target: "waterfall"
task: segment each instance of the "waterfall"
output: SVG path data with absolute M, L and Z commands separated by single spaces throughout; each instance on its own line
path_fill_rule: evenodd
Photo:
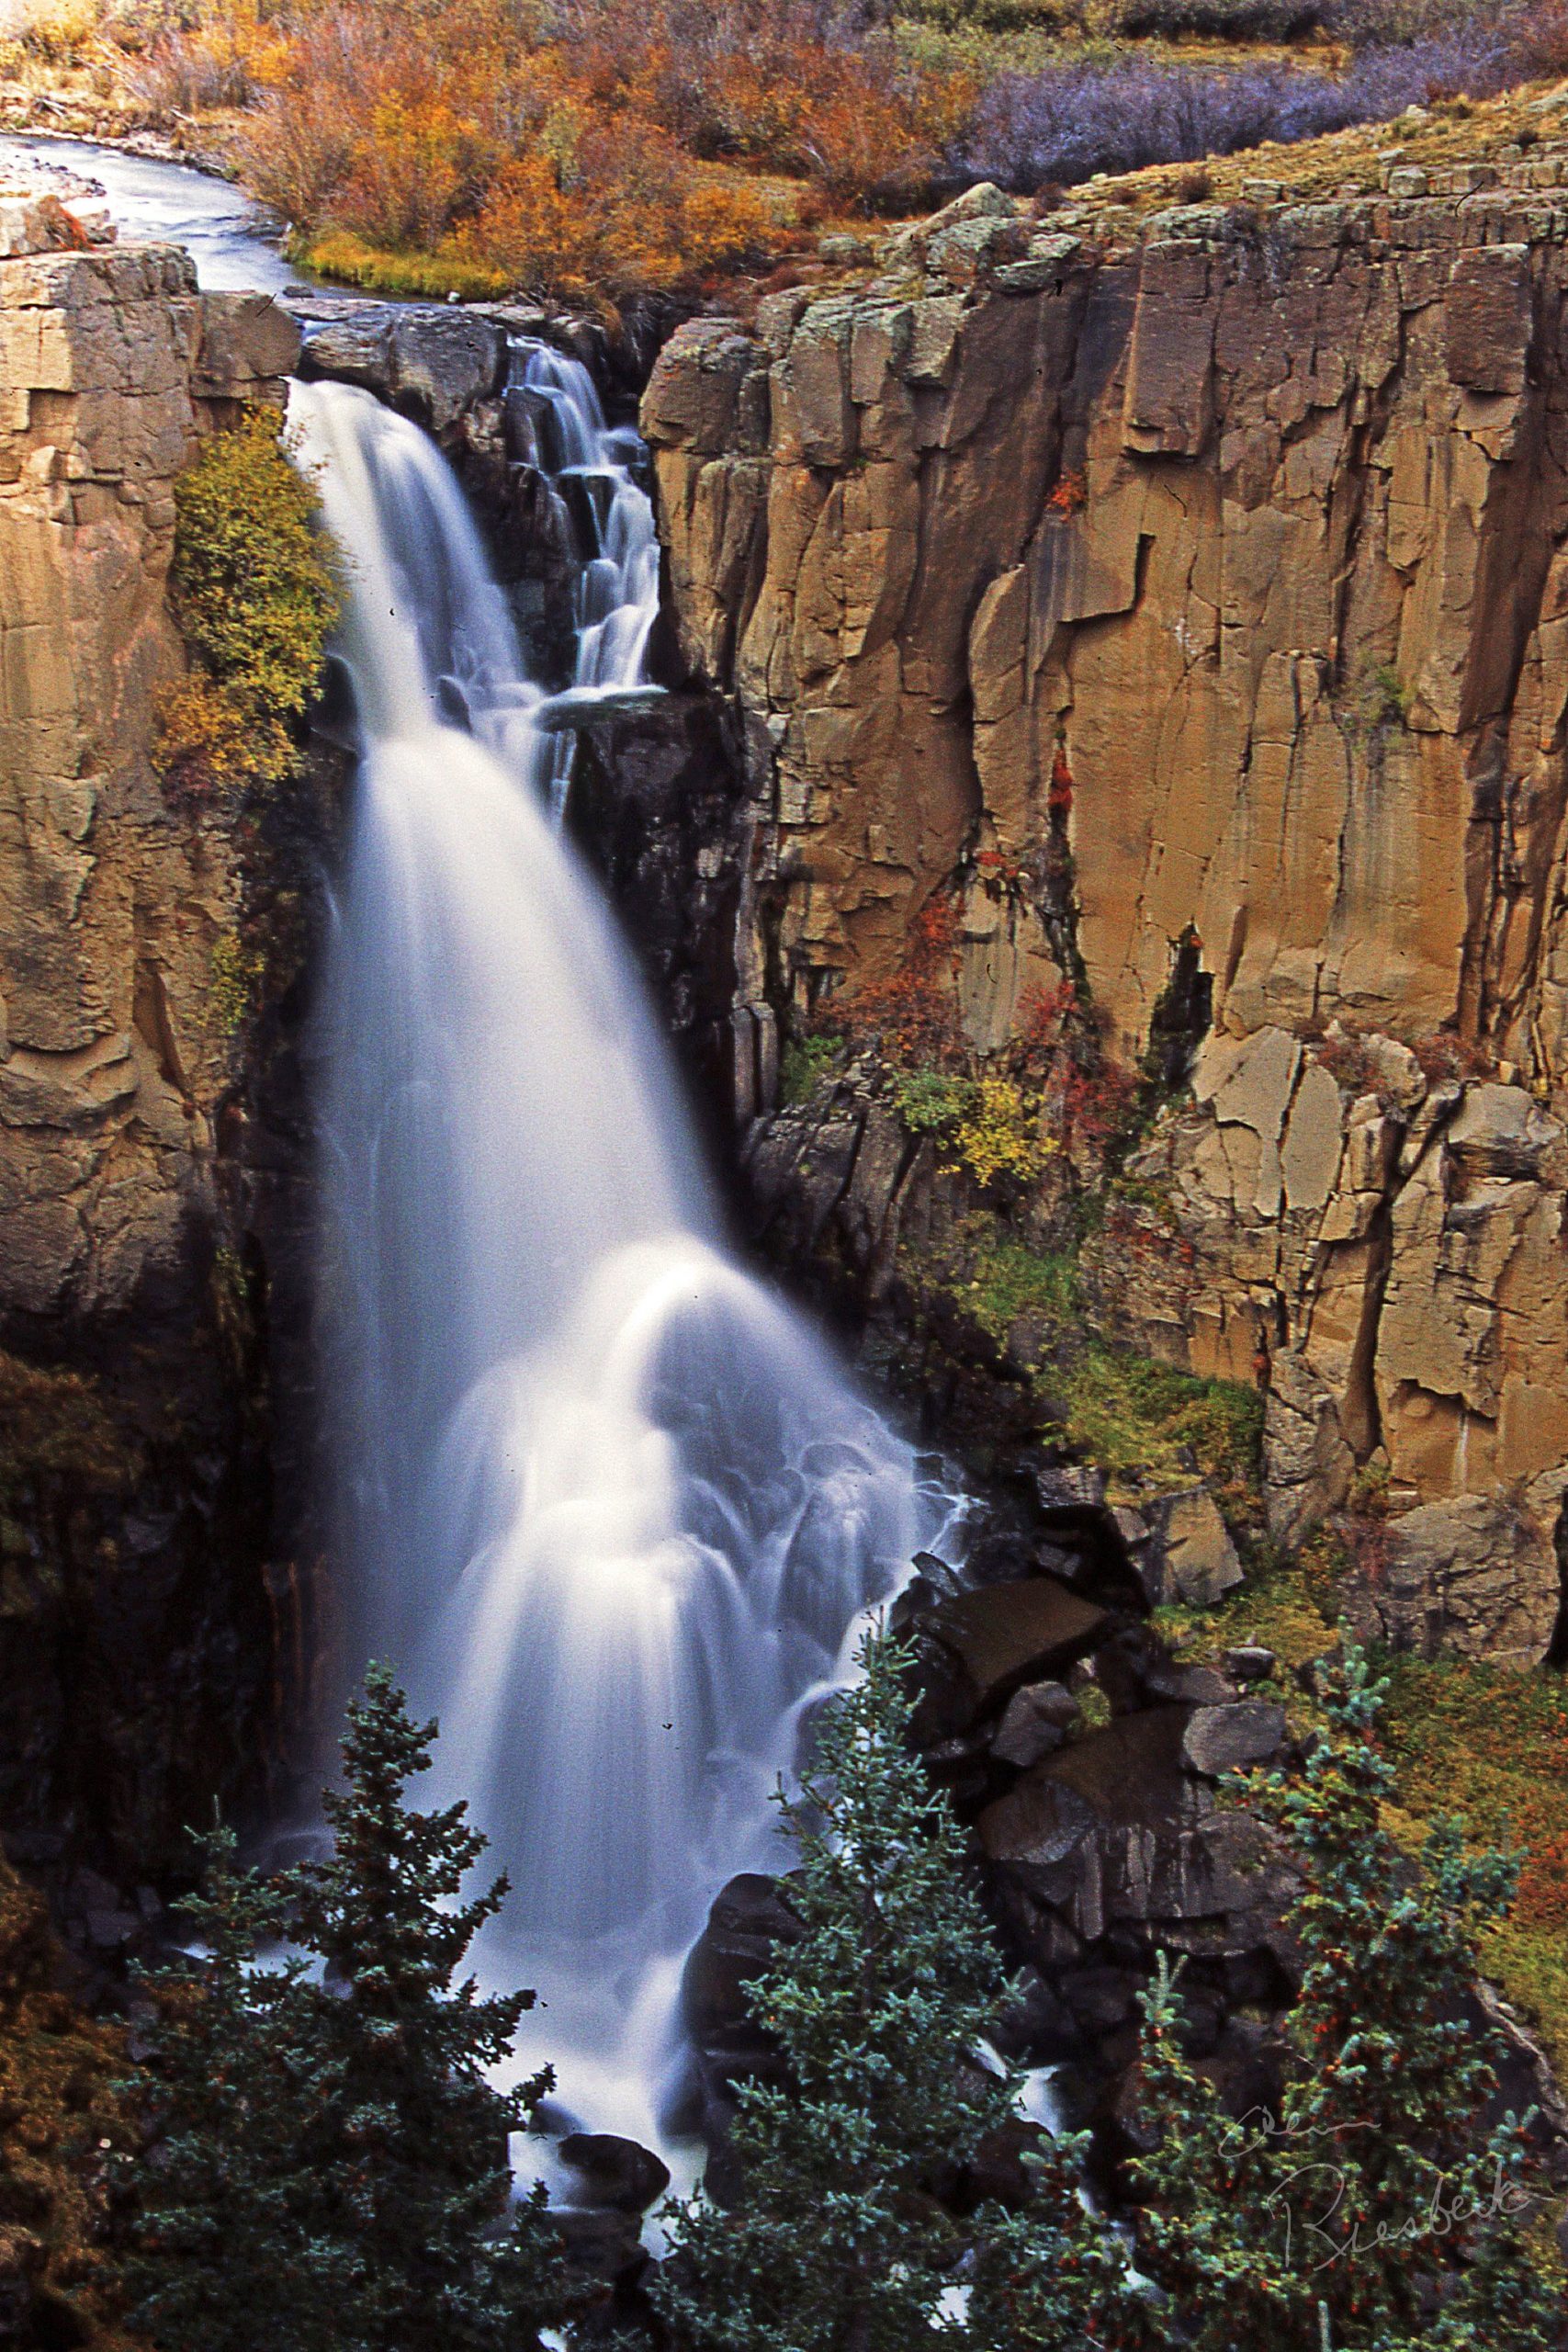
M 811 1329 L 728 1257 L 666 1047 L 605 904 L 547 809 L 555 742 L 536 725 L 543 689 L 523 674 L 511 620 L 454 479 L 431 441 L 363 391 L 325 384 L 297 386 L 292 418 L 350 573 L 341 649 L 354 677 L 363 755 L 326 985 L 323 1267 L 341 1547 L 352 1577 L 353 1656 L 387 1657 L 441 1724 L 440 1793 L 467 1796 L 513 1886 L 484 1965 L 540 1988 L 539 2049 L 557 2064 L 564 2107 L 589 2126 L 657 2139 L 681 1962 L 719 1883 L 739 1868 L 778 1866 L 768 1792 L 793 1763 L 802 1712 L 842 1676 L 856 1619 L 941 1532 L 953 1503 L 848 1382 Z M 652 517 L 576 363 L 521 348 L 519 377 L 557 412 L 558 473 L 574 472 L 597 539 L 578 583 L 579 686 L 636 681 L 658 592 Z

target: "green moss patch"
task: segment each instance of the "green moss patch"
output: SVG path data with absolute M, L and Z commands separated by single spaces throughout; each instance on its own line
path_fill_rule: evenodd
M 279 439 L 280 420 L 274 412 L 254 411 L 234 429 L 211 437 L 175 485 L 176 532 L 172 589 L 175 618 L 197 666 L 162 704 L 154 760 L 164 779 L 197 796 L 248 780 L 273 785 L 291 775 L 298 763 L 293 730 L 318 694 L 327 641 L 340 611 L 335 555 L 319 526 L 319 503 L 311 485 L 291 462 Z
M 1064 1378 L 1065 1437 L 1103 1470 L 1112 1486 L 1170 1491 L 1193 1483 L 1195 1472 L 1210 1484 L 1226 1514 L 1246 1521 L 1255 1514 L 1260 1485 L 1264 1400 L 1258 1392 L 1237 1383 L 1202 1377 L 1134 1352 L 1093 1345 Z
M 807 1102 L 821 1084 L 836 1073 L 844 1062 L 846 1045 L 843 1036 L 827 1032 L 816 1032 L 786 1040 L 782 1052 L 780 1070 L 780 1102 L 783 1108 L 797 1107 Z

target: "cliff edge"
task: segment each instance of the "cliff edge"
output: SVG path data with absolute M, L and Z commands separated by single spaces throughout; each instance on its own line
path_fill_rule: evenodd
M 1568 1278 L 1562 1244 L 1568 1088 L 1565 711 L 1568 707 L 1567 147 L 1545 140 L 1523 161 L 1434 176 L 1390 163 L 1382 194 L 1340 202 L 1181 206 L 1032 219 L 986 187 L 885 244 L 876 274 L 764 299 L 753 322 L 696 321 L 666 345 L 646 399 L 685 654 L 741 716 L 754 821 L 739 1089 L 748 1108 L 766 1102 L 771 1024 L 820 1019 L 898 971 L 920 910 L 941 893 L 957 908 L 963 1024 L 976 1055 L 1002 1049 L 1042 993 L 1079 989 L 1122 1060 L 1138 1061 L 1177 977 L 1201 1035 L 1186 1099 L 1165 1112 L 1133 1164 L 1153 1203 L 1125 1217 L 1116 1330 L 1149 1353 L 1268 1387 L 1270 1521 L 1297 1541 L 1375 1464 L 1387 1481 L 1389 1535 L 1370 1616 L 1399 1640 L 1529 1660 L 1559 1641 L 1559 1532 L 1568 1476 Z

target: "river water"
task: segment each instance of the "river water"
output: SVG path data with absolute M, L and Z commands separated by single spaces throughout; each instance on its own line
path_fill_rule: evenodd
M 201 288 L 213 290 L 254 289 L 276 295 L 299 281 L 298 273 L 284 261 L 263 217 L 244 192 L 228 181 L 197 171 L 88 142 L 51 137 L 0 134 L 0 175 L 25 166 L 28 172 L 67 173 L 74 180 L 97 184 L 125 242 L 169 242 L 184 246 L 193 256 Z

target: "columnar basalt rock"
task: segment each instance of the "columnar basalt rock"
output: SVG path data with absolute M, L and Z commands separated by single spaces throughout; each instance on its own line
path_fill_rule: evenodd
M 42 217 L 0 263 L 0 1347 L 7 1408 L 0 1456 L 5 1641 L 0 1667 L 0 1804 L 34 1860 L 57 1855 L 147 1872 L 168 1856 L 199 1792 L 241 1785 L 288 1594 L 267 1589 L 268 1492 L 257 1328 L 246 1297 L 277 1277 L 260 1244 L 254 1192 L 286 1177 L 276 1136 L 262 1139 L 260 1179 L 251 1165 L 257 1092 L 235 1054 L 246 955 L 237 936 L 262 821 L 231 805 L 186 806 L 164 792 L 149 762 L 159 690 L 180 677 L 186 659 L 165 596 L 176 521 L 173 485 L 203 435 L 252 402 L 280 403 L 299 335 L 276 307 L 252 295 L 199 295 L 189 258 L 173 247 L 94 244 Z
M 1191 1103 L 1161 1122 L 1145 1177 L 1166 1183 L 1191 1267 L 1110 1285 L 1128 1339 L 1195 1367 L 1268 1384 L 1274 1524 L 1293 1541 L 1386 1462 L 1388 1525 L 1368 1611 L 1401 1639 L 1529 1659 L 1551 1645 L 1559 1614 L 1558 1531 L 1568 1469 L 1568 1287 L 1560 1272 L 1568 1058 L 1565 860 L 1568 562 L 1568 203 L 1530 168 L 1517 187 L 1255 210 L 1197 205 L 1103 225 L 1077 207 L 1072 236 L 1020 220 L 992 190 L 888 243 L 876 278 L 769 297 L 751 329 L 710 318 L 671 338 L 646 398 L 686 656 L 738 708 L 754 811 L 753 942 L 739 963 L 797 1014 L 889 976 L 933 892 L 959 899 L 964 1023 L 976 1049 L 1006 1040 L 1030 987 L 1073 978 L 1127 1060 L 1142 1056 L 1179 947 L 1201 956 L 1214 1020 Z M 1344 1083 L 1320 1043 L 1338 1033 L 1387 1067 Z
M 198 296 L 189 258 L 169 247 L 23 255 L 0 266 L 0 965 L 4 968 L 5 1035 L 0 1061 L 0 1201 L 6 1234 L 0 1309 L 8 1318 L 110 1314 L 185 1280 L 190 1216 L 210 1194 L 214 1102 L 230 1078 L 227 1042 L 212 1010 L 212 951 L 234 926 L 237 886 L 232 845 L 221 825 L 200 825 L 167 806 L 148 763 L 157 687 L 177 677 L 185 661 L 164 596 L 175 529 L 174 481 L 219 408 L 279 392 L 298 340 L 283 314 L 245 296 Z

